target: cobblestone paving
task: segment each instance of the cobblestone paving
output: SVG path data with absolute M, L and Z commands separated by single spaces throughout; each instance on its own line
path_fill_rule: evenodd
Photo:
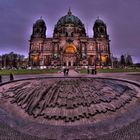
M 109 134 L 98 137 L 99 138 L 85 137 L 83 135 L 83 138 L 77 139 L 72 139 L 75 140 L 140 140 L 140 119 L 138 120 L 126 127 L 121 128 L 120 130 L 116 130 L 116 131 Z M 32 136 L 25 134 L 19 132 L 11 128 L 2 122 L 0 120 L 0 140 L 55 140 L 53 139 L 40 138 L 33 136 Z M 66 138 L 69 140 L 72 140 L 70 139 Z M 52 133 L 54 133 L 53 131 Z
M 20 132 L 18 132 L 18 131 L 13 129 L 6 124 L 1 121 L 0 122 L 0 140 L 39 140 L 40 138 L 33 136 L 29 136 L 31 135 L 24 134 Z M 42 139 L 40 140 L 44 140 L 46 139 Z
M 15 82 L 13 86 L 9 88 L 2 92 L 2 98 L 6 101 L 10 101 L 10 106 L 15 107 L 11 104 L 16 104 L 26 111 L 29 115 L 33 115 L 34 118 L 39 117 L 44 119 L 53 120 L 58 124 L 58 120 L 61 120 L 65 122 L 70 122 L 75 123 L 73 122 L 84 120 L 84 123 L 88 120 L 94 116 L 101 113 L 105 113 L 109 111 L 115 112 L 119 109 L 130 103 L 134 98 L 140 98 L 137 95 L 137 91 L 133 88 L 127 85 L 120 81 L 115 81 L 103 79 L 91 78 L 52 78 L 46 78 L 48 79 L 21 81 L 20 85 L 19 82 Z
M 136 121 L 135 122 L 130 124 L 126 127 L 121 128 L 121 129 L 106 135 L 96 138 L 95 140 L 140 140 L 140 119 Z
M 73 139 L 66 137 L 63 135 L 61 135 L 60 139 L 56 139 L 59 140 L 140 140 L 140 119 L 139 119 L 134 122 L 128 125 L 129 126 L 124 126 L 124 127 L 118 130 L 115 130 L 114 132 L 101 136 L 96 137 L 98 138 L 94 138 L 89 135 L 90 136 L 85 135 L 84 134 L 82 138 Z M 48 140 L 47 138 L 41 138 L 34 136 L 33 136 L 19 132 L 20 131 L 15 130 L 6 124 L 2 121 L 1 120 L 1 115 L 0 117 L 0 140 Z M 132 79 L 133 80 L 140 81 L 140 76 L 126 75 L 123 74 L 123 77 L 120 73 L 120 75 L 118 75 L 118 78 Z M 110 75 L 109 77 L 115 77 L 115 75 Z M 55 132 L 52 132 L 52 135 L 55 135 Z M 49 140 L 56 140 L 50 138 Z M 104 75 L 98 75 L 102 77 Z M 108 77 L 108 74 L 106 74 L 107 76 Z

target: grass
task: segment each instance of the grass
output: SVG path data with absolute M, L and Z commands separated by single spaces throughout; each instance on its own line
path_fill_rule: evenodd
M 0 75 L 9 75 L 11 73 L 15 75 L 26 74 L 45 74 L 48 73 L 46 74 L 50 73 L 49 74 L 53 73 L 57 73 L 60 69 L 41 69 L 43 70 L 38 69 L 30 70 L 25 69 L 22 69 L 18 70 L 0 70 Z
M 26 74 L 51 74 L 56 73 L 61 70 L 59 69 L 41 69 L 43 70 L 38 69 L 30 70 L 23 69 L 19 70 L 0 70 L 0 75 L 9 75 L 11 73 L 15 75 Z M 124 72 L 140 72 L 140 68 L 138 69 L 125 69 L 118 68 L 114 69 L 98 69 L 97 72 L 100 73 L 115 73 L 119 72 L 117 73 Z M 82 74 L 87 73 L 87 69 L 81 69 L 80 72 Z
M 120 68 L 117 68 L 113 69 L 97 69 L 97 73 L 115 73 L 128 72 L 140 72 L 140 68 L 138 69 L 124 69 Z M 87 69 L 82 69 L 81 68 L 80 73 L 87 73 Z

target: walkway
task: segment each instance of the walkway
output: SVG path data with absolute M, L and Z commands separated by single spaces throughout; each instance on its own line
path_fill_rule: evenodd
M 140 72 L 129 72 L 125 73 L 127 72 L 119 73 L 97 73 L 97 75 L 87 74 L 81 74 L 77 72 L 74 70 L 70 70 L 69 73 L 68 77 L 100 77 L 115 78 L 120 78 L 127 79 L 140 82 Z M 14 75 L 14 79 L 16 80 L 30 78 L 46 77 L 64 77 L 64 74 L 62 70 L 61 72 L 53 74 L 36 74 L 30 75 L 32 74 L 28 75 L 29 74 L 25 75 Z M 2 81 L 5 82 L 9 81 L 9 75 L 7 76 L 2 76 Z
M 64 74 L 62 70 L 61 72 L 60 72 L 53 74 L 30 74 L 18 75 L 14 75 L 14 79 L 16 80 L 23 79 L 31 78 L 46 77 L 64 77 Z M 78 73 L 74 70 L 70 70 L 68 76 L 69 77 L 81 76 L 82 75 Z M 7 76 L 2 76 L 2 81 L 5 82 L 9 81 L 9 75 L 5 75 Z
M 68 77 L 72 77 L 81 76 L 81 74 L 72 69 L 70 69 L 68 75 Z M 64 72 L 63 71 L 56 76 L 64 76 Z

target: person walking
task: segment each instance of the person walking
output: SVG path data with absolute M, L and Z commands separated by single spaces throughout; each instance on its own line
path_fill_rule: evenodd
M 90 73 L 89 66 L 87 70 L 88 74 Z
M 92 73 L 94 76 L 95 72 L 95 69 L 92 68 Z
M 63 71 L 65 77 L 65 75 L 66 69 L 64 67 Z
M 12 73 L 10 75 L 10 81 L 13 81 L 14 79 L 14 77 Z
M 69 69 L 67 69 L 67 76 L 69 73 Z
M 97 70 L 95 68 L 95 76 L 97 74 Z
M 66 68 L 65 76 L 66 75 L 67 77 L 68 73 L 68 69 Z
M 0 83 L 2 83 L 2 76 L 0 74 Z

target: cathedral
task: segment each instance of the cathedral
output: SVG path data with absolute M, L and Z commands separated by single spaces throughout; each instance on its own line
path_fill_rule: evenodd
M 74 16 L 70 9 L 69 9 L 66 15 L 60 18 L 54 28 L 53 35 L 51 38 L 46 36 L 46 30 L 47 28 L 45 23 L 43 19 L 41 18 L 36 21 L 33 25 L 33 29 L 32 34 L 30 38 L 29 59 L 29 66 L 32 68 L 39 68 L 44 69 L 42 68 L 60 67 L 64 66 L 73 68 L 77 67 L 94 66 L 101 68 L 110 66 L 111 62 L 110 57 L 110 43 L 109 36 L 107 32 L 107 27 L 105 23 L 101 19 L 97 18 L 93 26 L 93 37 L 88 37 L 88 36 L 86 32 L 85 27 L 81 20 L 76 16 Z

